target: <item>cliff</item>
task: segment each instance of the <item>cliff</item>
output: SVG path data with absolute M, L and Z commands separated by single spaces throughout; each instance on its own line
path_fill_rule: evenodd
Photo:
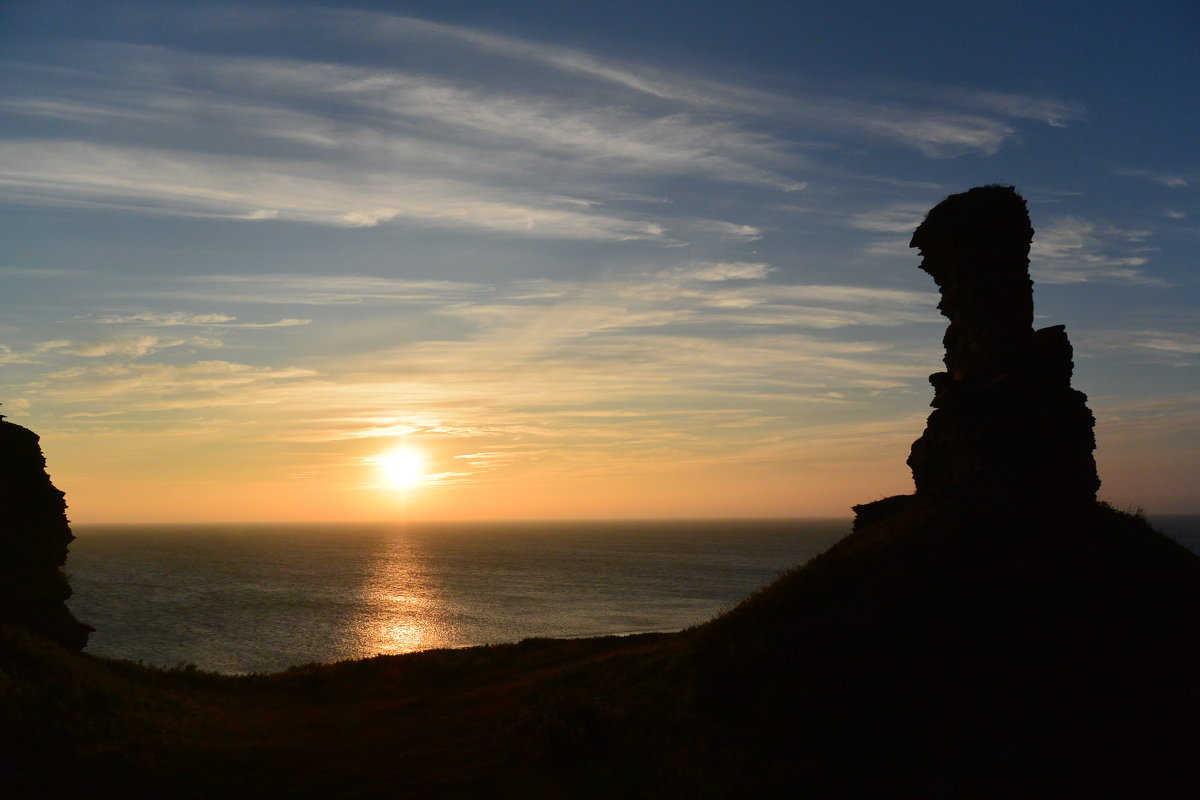
M 72 592 L 62 568 L 66 561 L 69 542 L 73 540 L 65 510 L 64 494 L 53 485 L 48 475 L 38 436 L 30 430 L 6 421 L 0 415 L 0 624 L 14 625 L 76 651 L 85 648 L 91 628 L 75 619 L 65 605 Z

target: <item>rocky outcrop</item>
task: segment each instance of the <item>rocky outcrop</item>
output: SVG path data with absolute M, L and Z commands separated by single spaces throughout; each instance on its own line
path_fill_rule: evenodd
M 1099 484 L 1094 457 L 1094 419 L 1086 404 L 1086 396 L 1070 387 L 1073 353 L 1063 325 L 1033 330 L 1033 298 L 1028 256 L 1033 232 L 1024 201 L 1011 187 L 989 186 L 950 196 L 933 208 L 914 234 L 910 246 L 921 249 L 921 268 L 933 277 L 941 292 L 940 311 L 951 321 L 944 337 L 946 370 L 929 377 L 936 393 L 925 433 L 913 444 L 909 460 L 917 493 L 856 507 L 856 526 L 877 521 L 914 502 L 967 501 L 1071 513 L 1094 502 Z
M 68 546 L 73 539 L 65 511 L 64 494 L 53 485 L 45 469 L 45 460 L 39 445 L 39 437 L 30 430 L 6 421 L 0 415 L 0 624 L 15 625 L 72 650 L 83 650 L 92 628 L 74 618 L 65 603 L 72 592 L 62 568 L 66 561 Z
M 1028 257 L 1032 232 L 1024 201 L 1009 187 L 988 186 L 951 196 L 931 210 L 911 240 L 941 291 L 940 311 L 947 317 L 945 371 L 932 375 L 934 409 L 908 460 L 917 491 L 855 507 L 854 533 L 697 632 L 696 730 L 714 732 L 697 749 L 707 770 L 702 791 L 712 797 L 1014 797 L 1163 798 L 1200 797 L 1200 689 L 1200 559 L 1150 526 L 1145 519 L 1098 503 L 1092 417 L 1083 394 L 1071 388 L 1072 350 L 1062 325 L 1035 331 Z

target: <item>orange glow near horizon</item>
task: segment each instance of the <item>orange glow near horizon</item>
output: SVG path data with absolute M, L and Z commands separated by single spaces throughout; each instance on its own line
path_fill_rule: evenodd
M 913 430 L 920 431 L 921 419 L 905 419 L 888 428 L 846 441 L 824 441 L 821 448 L 772 450 L 759 459 L 736 461 L 718 454 L 706 459 L 656 461 L 635 451 L 607 453 L 585 443 L 587 460 L 567 447 L 515 458 L 492 442 L 395 439 L 278 447 L 227 442 L 220 449 L 205 442 L 125 440 L 122 447 L 97 447 L 87 439 L 51 434 L 41 437 L 51 479 L 65 494 L 72 523 L 391 521 L 526 519 L 760 517 L 850 517 L 852 505 L 912 491 L 911 475 L 904 465 Z M 1186 453 L 1163 438 L 1148 443 L 1132 434 L 1108 437 L 1098 453 L 1103 498 L 1116 505 L 1141 504 L 1153 513 L 1189 513 L 1185 501 L 1156 502 L 1153 492 L 1171 488 L 1166 480 L 1153 487 L 1146 476 L 1129 468 L 1120 453 L 1132 444 L 1157 448 L 1153 459 L 1176 469 L 1181 483 L 1188 474 Z M 169 447 L 173 459 L 149 457 Z M 1148 454 L 1132 463 L 1148 463 Z

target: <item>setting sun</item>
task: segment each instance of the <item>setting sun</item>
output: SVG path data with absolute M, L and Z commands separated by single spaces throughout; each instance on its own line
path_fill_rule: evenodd
M 376 461 L 380 467 L 387 485 L 395 488 L 406 489 L 411 488 L 421 483 L 425 476 L 426 457 L 422 452 L 409 448 L 398 448 L 377 457 Z

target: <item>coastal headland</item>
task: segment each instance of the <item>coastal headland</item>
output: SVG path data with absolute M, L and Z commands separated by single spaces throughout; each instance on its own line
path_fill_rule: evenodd
M 916 492 L 859 505 L 854 530 L 831 549 L 704 625 L 673 634 L 524 642 L 305 666 L 271 675 L 231 676 L 152 668 L 75 653 L 15 624 L 0 633 L 0 751 L 6 756 L 0 794 L 17 797 L 498 797 L 503 798 L 1194 797 L 1200 786 L 1200 560 L 1134 514 L 1098 503 L 1092 420 L 1084 395 L 1071 387 L 1071 347 L 1062 327 L 1032 330 L 1028 253 L 1032 229 L 1022 199 L 1009 187 L 983 187 L 949 198 L 931 211 L 912 241 L 943 294 L 942 311 L 948 318 L 945 371 L 933 374 L 934 410 L 910 457 Z

